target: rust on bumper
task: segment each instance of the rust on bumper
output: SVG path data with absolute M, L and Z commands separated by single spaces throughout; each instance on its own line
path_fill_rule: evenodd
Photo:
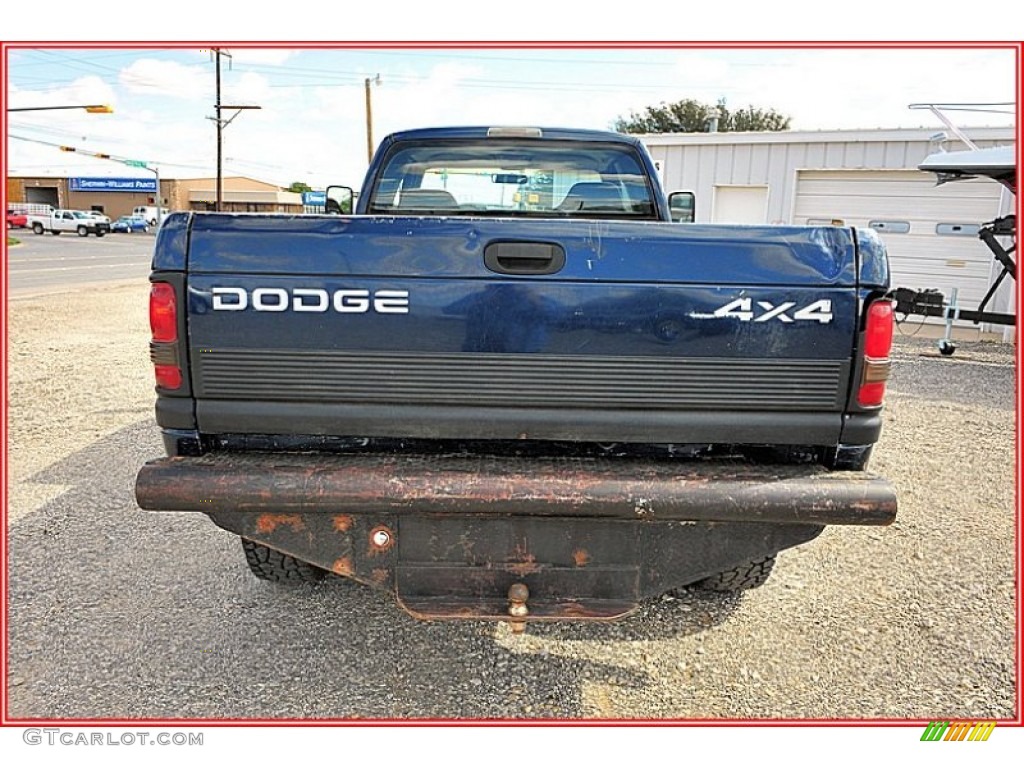
M 159 459 L 144 465 L 137 479 L 136 494 L 141 508 L 157 511 L 237 512 L 256 511 L 278 515 L 327 511 L 334 515 L 373 511 L 415 513 L 483 513 L 496 515 L 577 516 L 624 519 L 776 523 L 886 525 L 895 520 L 896 500 L 890 483 L 864 472 L 832 472 L 816 466 L 759 465 L 716 461 L 668 462 L 595 459 L 546 459 L 511 457 L 294 454 L 226 454 Z
M 220 527 L 336 573 L 394 593 L 405 610 L 420 618 L 504 619 L 515 623 L 561 619 L 613 619 L 633 611 L 643 599 L 815 538 L 826 524 L 886 525 L 896 517 L 896 500 L 887 481 L 859 472 L 832 472 L 813 466 L 773 466 L 711 461 L 665 462 L 630 460 L 358 454 L 226 454 L 160 459 L 141 468 L 135 492 L 140 506 L 153 511 L 203 511 Z

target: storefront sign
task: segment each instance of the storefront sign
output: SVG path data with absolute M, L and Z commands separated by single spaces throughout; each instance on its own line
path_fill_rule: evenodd
M 114 177 L 96 178 L 73 177 L 69 179 L 70 191 L 77 192 L 125 192 L 156 193 L 156 178 L 149 179 L 141 178 L 118 178 Z

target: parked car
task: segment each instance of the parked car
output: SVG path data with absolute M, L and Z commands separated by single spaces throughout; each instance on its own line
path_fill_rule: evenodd
M 118 218 L 112 225 L 111 232 L 126 232 L 131 233 L 140 231 L 144 232 L 148 232 L 150 228 L 150 224 L 145 218 L 140 216 L 125 215 Z
M 111 222 L 110 218 L 101 212 L 97 211 L 89 210 L 91 211 L 83 211 L 88 217 L 93 219 L 99 222 L 105 223 L 109 225 Z
M 108 217 L 103 216 L 101 220 L 90 216 L 84 212 L 76 210 L 57 209 L 48 215 L 28 215 L 28 224 L 38 236 L 47 231 L 57 236 L 63 232 L 76 232 L 81 238 L 92 234 L 102 238 L 111 228 Z
M 6 217 L 7 229 L 20 228 L 26 228 L 28 225 L 28 219 L 27 214 L 8 211 Z

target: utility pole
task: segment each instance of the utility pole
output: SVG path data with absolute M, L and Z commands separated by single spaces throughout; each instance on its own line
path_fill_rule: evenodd
M 223 206 L 223 143 L 222 132 L 243 110 L 254 109 L 262 109 L 258 105 L 223 105 L 221 97 L 221 57 L 232 58 L 231 54 L 219 48 L 214 48 L 216 76 L 216 100 L 215 104 L 216 116 L 210 119 L 214 121 L 217 127 L 216 146 L 216 198 L 215 211 L 221 211 Z M 222 110 L 236 110 L 235 114 L 226 120 L 222 119 Z
M 372 110 L 371 85 L 380 85 L 381 79 L 379 73 L 373 78 L 366 77 L 364 82 L 365 90 L 366 133 L 367 141 L 367 152 L 368 162 L 372 160 L 374 148 L 372 132 Z
M 216 66 L 216 99 L 215 104 L 217 132 L 216 141 L 216 199 L 215 210 L 219 212 L 222 208 L 223 196 L 222 161 L 223 151 L 222 132 L 223 128 L 221 112 L 222 108 L 221 101 L 221 57 L 222 53 L 220 48 L 215 48 Z

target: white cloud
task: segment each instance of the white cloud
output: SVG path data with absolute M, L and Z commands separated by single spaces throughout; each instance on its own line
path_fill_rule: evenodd
M 383 75 L 381 84 L 372 86 L 375 117 L 375 127 L 382 135 L 387 132 L 428 125 L 465 124 L 472 121 L 473 88 L 461 87 L 465 80 L 481 75 L 481 68 L 454 61 L 437 64 L 426 75 L 413 72 L 400 74 L 392 80 Z
M 245 104 L 263 104 L 272 100 L 272 93 L 267 78 L 260 74 L 245 72 L 234 82 L 228 88 L 222 86 L 225 102 Z
M 439 54 L 445 61 L 407 56 L 388 67 L 380 57 L 312 61 L 307 65 L 322 71 L 358 71 L 344 87 L 273 87 L 297 82 L 271 69 L 223 68 L 224 103 L 261 105 L 261 111 L 242 113 L 224 133 L 227 168 L 282 185 L 299 179 L 320 187 L 328 183 L 359 184 L 367 166 L 363 77 L 381 73 L 382 83 L 372 87 L 375 143 L 392 131 L 424 126 L 513 124 L 607 128 L 617 116 L 661 102 L 690 97 L 712 102 L 723 95 L 734 109 L 750 104 L 776 108 L 794 117 L 793 128 L 849 128 L 936 124 L 929 114 L 907 110 L 907 103 L 935 99 L 954 101 L 1010 100 L 1014 81 L 1014 54 L 964 50 L 813 50 L 677 51 L 674 62 L 632 69 L 608 63 L 619 55 L 610 51 L 601 54 L 602 66 L 561 66 L 555 59 L 570 61 L 576 54 L 551 50 L 540 55 L 545 67 L 460 57 L 460 51 Z M 215 158 L 215 128 L 207 118 L 213 114 L 214 88 L 213 64 L 198 48 L 179 62 L 155 59 L 153 53 L 138 51 L 139 58 L 106 83 L 98 76 L 84 77 L 58 89 L 35 93 L 10 87 L 10 106 L 62 103 L 114 103 L 115 115 L 89 115 L 79 112 L 26 113 L 11 121 L 34 126 L 35 138 L 160 163 L 164 176 L 212 175 Z M 88 161 L 39 145 L 11 141 L 9 164 L 45 167 Z M 275 64 L 293 55 L 291 51 L 232 48 L 236 63 Z M 97 161 L 96 175 L 131 175 L 131 169 Z M 341 78 L 325 75 L 308 81 L 330 82 Z M 632 83 L 640 87 L 611 88 L 610 83 Z M 622 58 L 636 60 L 643 55 L 633 50 Z M 546 66 L 551 74 L 550 87 L 542 80 Z M 985 124 L 999 121 L 996 115 L 981 117 Z M 566 80 L 588 84 L 577 88 L 565 85 Z M 169 163 L 202 166 L 190 169 Z M 507 59 L 526 54 L 505 53 Z
M 147 95 L 162 95 L 180 98 L 198 98 L 212 92 L 214 75 L 211 69 L 200 65 L 188 66 L 172 61 L 140 58 L 119 72 L 119 81 L 129 92 Z
M 295 54 L 295 50 L 281 49 L 249 48 L 236 48 L 228 49 L 232 56 L 235 63 L 244 64 L 272 65 L 277 66 L 284 64 Z
M 321 120 L 336 121 L 357 119 L 364 107 L 364 86 L 360 85 L 333 87 L 314 87 L 300 90 L 298 97 L 304 103 L 299 113 L 303 121 L 313 122 Z
M 933 101 L 966 102 L 1013 101 L 1014 53 L 1009 51 L 1002 52 L 942 49 L 842 49 L 838 50 L 784 50 L 733 52 L 681 52 L 677 67 L 684 79 L 676 95 L 666 100 L 689 98 L 712 102 L 723 96 L 732 109 L 752 105 L 764 108 L 774 108 L 793 117 L 793 129 L 905 127 L 937 124 L 930 114 L 908 110 L 909 103 Z M 994 116 L 967 117 L 972 124 L 1007 123 Z

